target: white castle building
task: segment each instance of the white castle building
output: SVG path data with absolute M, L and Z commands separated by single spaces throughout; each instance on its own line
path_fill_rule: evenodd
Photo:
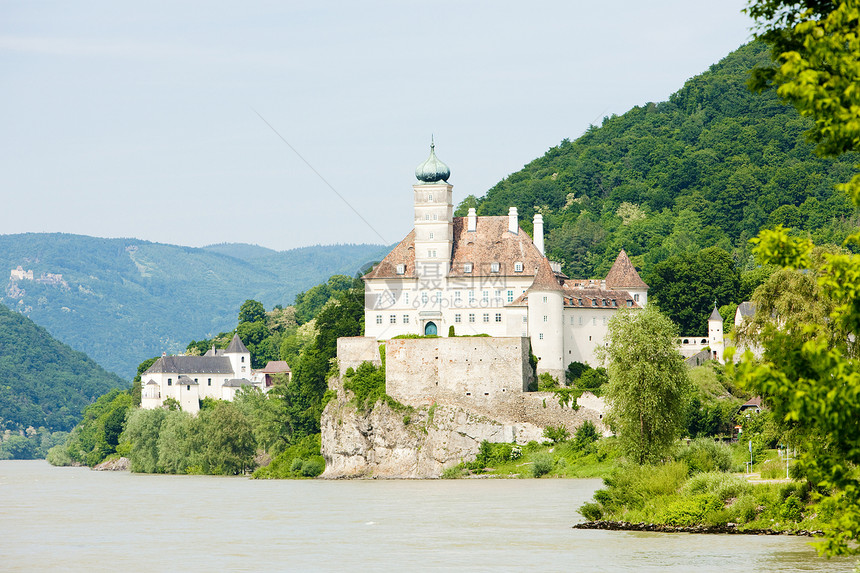
M 289 368 L 271 370 L 272 363 L 258 373 L 252 371 L 250 352 L 238 336 L 235 334 L 228 347 L 223 350 L 212 348 L 204 356 L 161 356 L 141 376 L 142 393 L 141 398 L 141 407 L 148 409 L 160 408 L 166 399 L 171 398 L 177 401 L 183 411 L 194 413 L 199 412 L 199 401 L 207 397 L 231 401 L 235 396 L 238 389 L 244 386 L 256 386 L 266 391 L 270 373 L 289 373 Z
M 541 213 L 534 216 L 534 239 L 519 227 L 517 208 L 511 207 L 507 216 L 478 216 L 472 208 L 466 217 L 455 217 L 449 168 L 437 158 L 432 143 L 429 158 L 415 170 L 418 183 L 413 185 L 414 229 L 378 264 L 365 277 L 365 336 L 382 340 L 401 335 L 448 335 L 451 326 L 456 336 L 482 334 L 497 337 L 528 337 L 538 362 L 538 373 L 547 372 L 561 380 L 568 365 L 575 361 L 597 366 L 595 349 L 603 343 L 610 317 L 620 308 L 645 307 L 648 288 L 622 250 L 605 279 L 576 280 L 563 275 L 560 264 L 552 262 L 544 255 L 543 222 Z

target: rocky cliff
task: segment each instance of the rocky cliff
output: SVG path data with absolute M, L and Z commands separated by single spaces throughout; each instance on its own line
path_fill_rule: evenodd
M 562 424 L 573 430 L 586 420 L 591 420 L 602 430 L 602 401 L 589 394 L 581 398 L 579 411 L 559 405 L 550 393 L 532 393 L 513 396 L 504 403 L 493 402 L 457 403 L 432 402 L 425 405 L 405 406 L 391 400 L 381 400 L 365 412 L 354 404 L 338 379 L 330 381 L 330 388 L 337 391 L 337 398 L 330 401 L 323 412 L 321 423 L 321 449 L 326 462 L 325 478 L 438 478 L 446 468 L 475 459 L 482 441 L 527 443 L 532 440 L 541 441 L 544 426 Z

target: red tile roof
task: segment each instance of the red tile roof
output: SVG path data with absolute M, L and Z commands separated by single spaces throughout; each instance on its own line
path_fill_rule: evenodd
M 605 281 L 607 288 L 626 288 L 647 289 L 648 285 L 643 281 L 629 259 L 625 251 L 621 250 L 609 272 L 606 277 Z

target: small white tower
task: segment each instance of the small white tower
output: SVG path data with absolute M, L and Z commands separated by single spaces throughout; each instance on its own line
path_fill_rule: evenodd
M 715 300 L 713 311 L 708 319 L 709 341 L 709 345 L 711 349 L 713 358 L 721 363 L 724 363 L 724 342 L 723 325 L 724 321 L 717 309 Z

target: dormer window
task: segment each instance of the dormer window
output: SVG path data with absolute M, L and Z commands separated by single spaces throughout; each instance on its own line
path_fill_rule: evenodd
M 592 306 L 596 307 L 597 305 L 598 307 L 598 303 L 597 299 L 592 299 Z
M 515 262 L 514 269 L 515 272 L 523 272 L 523 263 L 521 262 Z
M 473 266 L 472 263 L 464 263 L 464 268 L 463 266 L 464 272 L 465 273 L 472 273 Z
M 497 262 L 492 262 L 491 265 L 491 269 L 490 269 L 492 273 L 498 273 L 500 269 L 500 264 Z
M 583 306 L 583 299 L 579 298 L 578 300 L 578 304 L 579 306 Z
M 617 300 L 615 299 L 612 300 L 612 305 L 613 307 L 617 307 Z
M 396 274 L 401 275 L 405 274 L 405 265 L 403 264 L 398 264 L 396 268 Z
M 627 307 L 632 307 L 633 305 L 633 301 L 629 300 L 627 300 Z

